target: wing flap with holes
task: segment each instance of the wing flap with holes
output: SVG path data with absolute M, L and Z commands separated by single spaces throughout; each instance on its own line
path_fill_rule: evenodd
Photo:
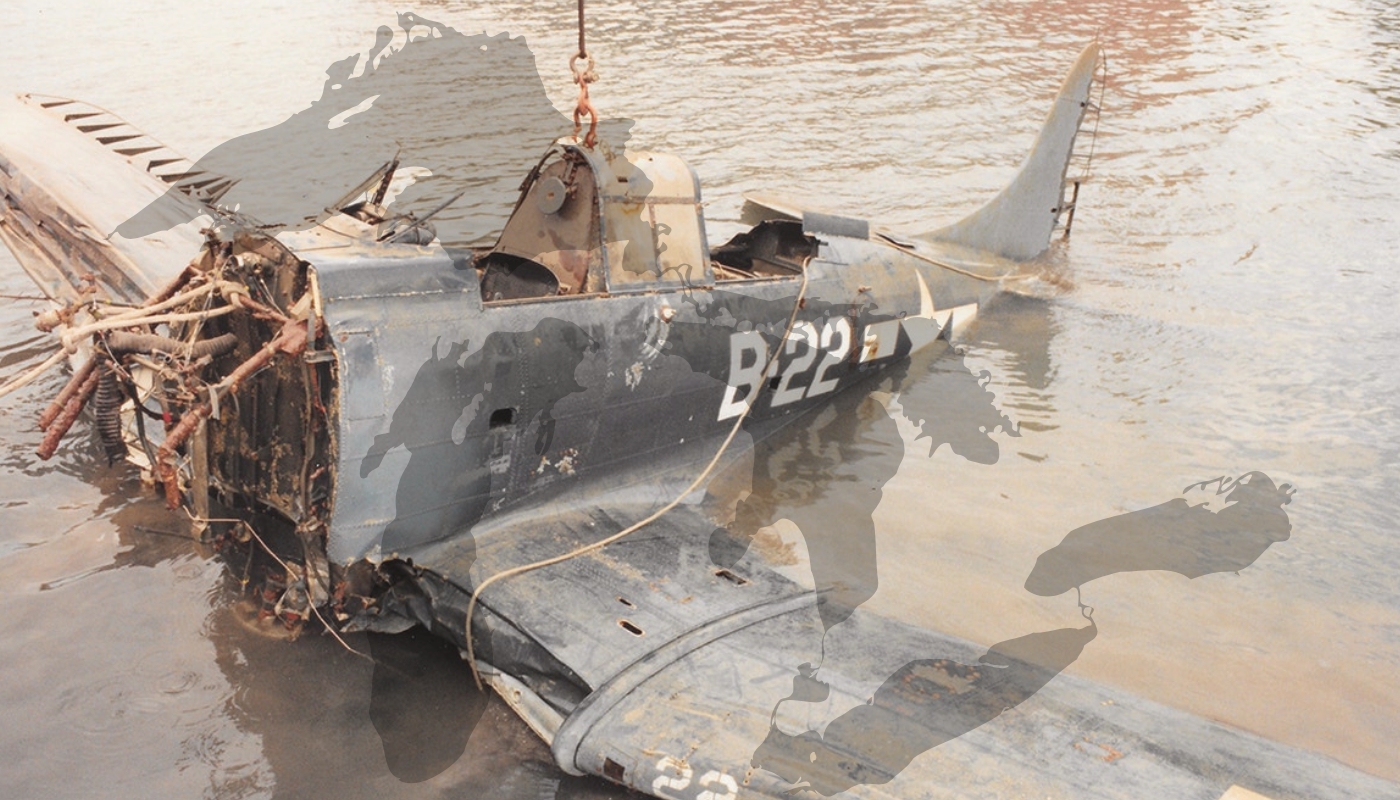
M 488 587 L 473 625 L 481 660 L 510 679 L 494 682 L 550 744 L 557 763 L 569 773 L 597 775 L 657 797 L 702 800 L 820 796 L 914 800 L 942 797 L 1071 796 L 1126 798 L 1217 797 L 1235 783 L 1257 787 L 1267 795 L 1327 798 L 1388 795 L 1398 787 L 1327 759 L 1145 700 L 1124 691 L 1063 673 L 1099 636 L 1097 624 L 1078 617 L 985 646 L 864 609 L 825 632 L 814 595 L 756 546 L 728 570 L 717 570 L 707 555 L 713 523 L 699 504 L 684 506 L 605 550 L 507 579 Z M 399 556 L 412 561 L 435 628 L 460 642 L 469 587 L 501 569 L 555 555 L 619 530 L 645 511 L 595 507 L 568 510 L 484 531 L 471 544 L 460 540 Z

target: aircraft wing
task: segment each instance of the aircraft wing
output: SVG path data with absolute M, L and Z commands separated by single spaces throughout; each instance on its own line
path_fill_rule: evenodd
M 1315 755 L 1303 752 L 1062 673 L 1099 633 L 1092 620 L 1027 634 L 988 647 L 859 610 L 824 634 L 820 595 L 800 574 L 810 566 L 779 543 L 756 540 L 731 568 L 718 568 L 711 559 L 714 513 L 706 503 L 685 504 L 628 539 L 584 556 L 495 583 L 485 592 L 474 626 L 480 659 L 494 666 L 492 683 L 551 746 L 558 765 L 569 773 L 598 775 L 657 797 L 684 800 L 829 796 L 887 798 L 1049 796 L 1118 798 L 1219 797 L 1236 783 L 1275 797 L 1377 797 L 1395 787 Z M 470 587 L 502 568 L 569 551 L 620 529 L 647 511 L 649 503 L 604 503 L 521 520 L 405 555 L 420 573 L 420 611 L 459 641 Z
M 141 302 L 180 273 L 205 241 L 199 229 L 209 223 L 202 200 L 232 183 L 227 179 L 193 171 L 188 161 L 104 109 L 66 98 L 22 95 L 0 97 L 0 240 L 8 245 L 31 278 L 50 297 L 73 301 L 85 275 L 92 275 L 120 302 Z M 124 220 L 158 197 L 168 194 L 190 220 L 154 235 L 130 240 L 113 232 Z

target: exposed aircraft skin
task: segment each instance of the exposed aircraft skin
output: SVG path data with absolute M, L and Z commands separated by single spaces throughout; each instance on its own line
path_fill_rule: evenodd
M 768 352 L 776 350 L 798 289 L 798 275 L 689 287 L 685 292 L 618 294 L 582 302 L 556 298 L 542 303 L 482 304 L 478 282 L 455 269 L 450 258 L 414 259 L 397 268 L 443 287 L 403 297 L 401 275 L 377 267 L 372 282 L 361 270 L 313 256 L 326 308 L 326 322 L 337 351 L 342 404 L 337 496 L 330 555 L 337 562 L 435 541 L 477 521 L 488 508 L 500 511 L 601 474 L 655 467 L 658 455 L 693 450 L 696 461 L 730 428 Z M 782 387 L 757 393 L 749 423 L 760 426 L 807 410 L 934 339 L 943 327 L 959 326 L 993 295 L 997 284 L 940 270 L 893 248 L 831 237 L 807 265 L 809 288 L 795 331 L 806 339 L 779 358 L 773 375 Z M 425 480 L 462 480 L 450 466 L 467 462 L 484 471 L 489 450 L 497 465 L 469 484 L 422 486 L 423 501 L 376 497 L 370 487 L 398 483 L 400 472 L 421 470 Z M 642 423 L 664 404 L 669 422 L 660 430 Z M 449 497 L 461 508 L 448 513 L 427 500 L 430 496 Z M 453 440 L 452 429 L 469 405 L 477 412 Z M 490 414 L 504 410 L 510 425 L 490 426 Z M 569 453 L 576 453 L 564 471 L 556 465 Z M 389 535 L 374 522 L 390 517 Z M 351 511 L 339 497 L 356 497 Z M 934 296 L 945 311 L 929 307 Z
M 763 194 L 750 198 L 760 223 L 721 246 L 708 244 L 697 176 L 678 158 L 557 140 L 527 178 L 514 212 L 494 247 L 443 248 L 423 220 L 395 214 L 380 203 L 398 162 L 389 162 L 324 216 L 274 233 L 215 205 L 229 184 L 116 127 L 102 128 L 112 142 L 74 133 L 91 109 L 55 99 L 21 98 L 0 124 L 0 185 L 7 207 L 0 235 L 59 306 L 52 326 L 98 367 L 77 374 L 64 409 L 79 408 L 122 363 L 153 422 L 128 403 L 124 442 L 194 517 L 244 519 L 211 529 L 221 543 L 275 556 L 263 583 L 267 618 L 296 628 L 318 615 L 341 631 L 399 632 L 418 624 L 473 653 L 486 679 L 549 745 L 559 766 L 674 800 L 808 795 L 925 798 L 951 793 L 1030 794 L 1041 784 L 1010 779 L 985 787 L 945 766 L 992 758 L 1111 796 L 1194 795 L 1251 753 L 1300 764 L 1297 775 L 1326 774 L 1337 791 L 1365 785 L 1256 739 L 1158 708 L 1140 718 L 1091 716 L 1105 691 L 1057 676 L 1100 634 L 1096 621 L 1013 637 L 988 648 L 858 611 L 878 589 L 873 512 L 905 453 L 896 416 L 970 462 L 996 462 L 996 432 L 1018 433 L 951 342 L 1048 244 L 1067 211 L 1066 173 L 1090 99 L 1099 49 L 1080 54 L 1020 175 L 994 200 L 959 223 L 916 237 Z M 1025 586 L 1037 595 L 1058 593 L 1098 576 L 1201 556 L 1183 575 L 1243 568 L 1288 531 L 1284 502 L 1260 473 L 1237 498 L 1260 507 L 1186 513 L 1200 531 L 1230 533 L 1241 519 L 1270 522 L 1245 553 L 1204 551 L 1192 542 L 1122 555 L 1099 545 L 1144 520 L 1186 518 L 1147 511 L 1081 528 L 1044 556 Z M 93 295 L 191 318 L 161 321 L 174 338 L 237 338 L 234 350 L 198 357 L 181 342 L 114 345 Z M 26 148 L 48 138 L 70 142 L 103 181 L 117 181 L 116 151 L 143 175 L 128 196 L 91 203 Z M 1110 790 L 1094 784 L 1068 744 L 1044 733 L 1068 717 L 1143 753 Z M 491 585 L 468 622 L 472 593 L 492 576 L 596 542 L 650 516 L 680 495 L 681 504 L 627 539 Z M 767 532 L 782 519 L 800 528 L 809 562 L 801 575 Z M 90 236 L 123 223 L 162 238 Z M 1156 741 L 1164 717 L 1177 733 L 1169 746 Z M 707 481 L 686 491 L 716 457 Z M 186 257 L 153 256 L 184 245 Z

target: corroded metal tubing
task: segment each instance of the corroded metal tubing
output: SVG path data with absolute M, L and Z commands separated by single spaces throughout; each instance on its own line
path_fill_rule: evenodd
M 275 309 L 253 300 L 244 293 L 239 293 L 230 298 L 230 302 L 249 311 L 259 318 L 285 323 L 290 321 L 288 317 Z
M 178 475 L 173 462 L 176 447 L 184 443 L 197 428 L 200 423 L 210 415 L 212 410 L 209 404 L 205 403 L 190 410 L 169 432 L 156 454 L 157 468 L 165 489 L 167 507 L 172 510 L 179 508 L 179 486 Z
M 156 468 L 165 488 L 167 507 L 173 510 L 179 507 L 180 502 L 178 474 L 174 464 L 175 450 L 185 442 L 195 431 L 200 423 L 212 413 L 211 403 L 205 402 L 193 408 L 168 432 L 164 441 L 156 453 Z M 287 323 L 275 337 L 231 372 L 221 384 L 225 394 L 236 392 L 243 381 L 268 364 L 279 351 L 294 356 L 304 351 L 307 343 L 307 330 L 305 324 L 292 321 Z
M 192 266 L 186 266 L 181 272 L 164 287 L 147 299 L 143 306 L 153 306 L 171 298 L 186 285 L 197 272 Z
M 99 359 L 93 358 L 89 363 L 94 365 L 94 369 L 90 370 L 80 387 L 72 397 L 66 402 L 61 411 L 48 427 L 37 452 L 40 459 L 47 460 L 52 457 L 62 439 L 79 415 L 98 385 L 100 374 L 95 368 L 95 362 Z
M 93 372 L 99 359 L 91 356 L 74 374 L 60 392 L 39 417 L 39 429 L 46 430 L 58 418 L 70 400 L 83 386 Z

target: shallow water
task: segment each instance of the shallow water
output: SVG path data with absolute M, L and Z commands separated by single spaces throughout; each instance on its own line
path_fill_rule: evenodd
M 1400 10 L 1379 0 L 1322 0 L 1305 4 L 1145 3 L 710 3 L 590 3 L 590 43 L 600 62 L 593 98 L 604 114 L 634 119 L 633 145 L 679 153 L 701 173 L 712 239 L 737 231 L 741 191 L 784 191 L 912 231 L 928 230 L 987 199 L 1015 172 L 1073 55 L 1097 33 L 1108 52 L 1108 84 L 1091 180 L 1082 191 L 1073 237 L 1048 256 L 1049 297 L 1008 299 L 969 332 L 969 364 L 989 371 L 1000 408 L 1021 425 L 1021 438 L 1000 437 L 1001 459 L 988 467 L 914 445 L 876 510 L 881 583 L 868 608 L 988 644 L 1064 622 L 1074 603 L 1030 597 L 1021 586 L 1037 556 L 1081 524 L 1168 501 L 1191 482 L 1258 469 L 1295 485 L 1291 536 L 1238 575 L 1111 575 L 1085 588 L 1103 634 L 1069 670 L 1400 781 L 1400 543 L 1400 421 L 1396 254 L 1400 239 Z M 63 380 L 55 375 L 0 403 L 0 583 L 9 606 L 0 627 L 5 674 L 0 699 L 11 722 L 0 735 L 0 776 L 9 796 L 376 796 L 609 797 L 607 786 L 562 779 L 543 748 L 497 701 L 453 694 L 456 656 L 425 640 L 374 643 L 376 655 L 423 671 L 402 704 L 431 719 L 481 719 L 449 768 L 417 784 L 460 744 L 435 740 L 427 762 L 407 764 L 371 720 L 373 667 L 322 636 L 290 644 L 261 639 L 236 624 L 237 577 L 191 541 L 126 467 L 106 467 L 97 445 L 76 434 L 51 463 L 36 462 L 33 419 Z M 172 2 L 96 9 L 77 2 L 13 7 L 5 15 L 16 32 L 0 88 L 77 96 L 111 109 L 192 157 L 233 136 L 278 123 L 319 95 L 327 65 L 371 45 L 376 26 L 394 23 L 394 6 L 377 3 L 211 10 Z M 419 13 L 463 30 L 525 35 L 556 105 L 571 100 L 565 63 L 575 43 L 570 10 L 527 3 L 439 3 Z M 0 304 L 0 367 L 7 374 L 42 357 L 46 341 L 28 325 L 33 302 Z M 0 294 L 32 292 L 8 253 L 0 251 Z

